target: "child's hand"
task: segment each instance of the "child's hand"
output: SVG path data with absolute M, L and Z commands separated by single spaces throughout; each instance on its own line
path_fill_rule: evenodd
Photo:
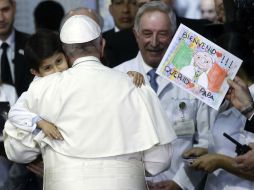
M 141 87 L 142 84 L 145 84 L 144 76 L 140 73 L 135 71 L 128 71 L 127 74 L 131 77 L 133 77 L 133 82 L 136 87 Z
M 57 128 L 56 127 L 56 126 L 51 123 L 44 120 L 39 120 L 41 121 L 37 122 L 37 126 L 43 130 L 43 131 L 46 135 L 47 136 L 52 139 L 60 140 L 64 140 L 61 134 Z

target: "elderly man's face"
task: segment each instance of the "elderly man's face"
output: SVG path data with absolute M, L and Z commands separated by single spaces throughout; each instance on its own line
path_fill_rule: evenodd
M 217 13 L 216 15 L 214 0 L 202 0 L 201 3 L 201 14 L 203 19 L 205 19 L 209 20 L 213 22 L 216 22 L 217 20 Z
M 15 2 L 11 2 L 11 0 L 0 0 L 0 38 L 4 40 L 8 37 L 12 30 L 16 8 Z
M 134 25 L 134 21 L 138 8 L 136 2 L 136 0 L 113 0 L 111 6 L 110 4 L 109 10 L 111 14 L 112 15 L 116 26 L 121 30 L 130 28 Z
M 139 49 L 145 62 L 149 65 L 154 68 L 156 68 L 159 64 L 164 55 L 169 44 L 171 42 L 172 36 L 170 29 L 170 21 L 168 15 L 162 12 L 158 11 L 150 11 L 152 12 L 147 12 L 142 15 L 140 22 L 139 31 L 133 31 L 135 32 L 135 36 L 139 47 Z
M 218 17 L 218 22 L 223 23 L 225 22 L 225 14 L 223 0 L 214 0 L 215 5 L 215 9 Z

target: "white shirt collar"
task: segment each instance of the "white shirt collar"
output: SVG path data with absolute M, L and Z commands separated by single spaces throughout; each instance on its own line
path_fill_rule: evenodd
M 119 32 L 120 30 L 116 25 L 114 28 L 115 33 Z
M 146 74 L 151 70 L 154 69 L 152 67 L 145 63 L 145 62 L 142 56 L 141 52 L 139 52 L 138 55 L 139 62 L 141 63 L 143 67 Z
M 92 62 L 90 61 L 101 64 L 100 60 L 96 57 L 92 56 L 84 56 L 86 57 L 81 57 L 75 60 L 72 66 L 73 67 L 81 63 L 86 62 Z
M 12 45 L 14 42 L 14 32 L 15 34 L 14 30 L 13 30 L 10 35 L 5 41 L 0 40 L 0 46 L 1 46 L 3 42 L 6 42 L 9 46 L 13 46 Z

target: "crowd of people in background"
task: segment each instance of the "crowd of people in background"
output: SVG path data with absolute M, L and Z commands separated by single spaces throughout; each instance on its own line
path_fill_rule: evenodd
M 253 14 L 254 6 L 247 1 L 219 0 L 111 0 L 109 11 L 115 23 L 115 27 L 103 33 L 103 18 L 94 10 L 84 7 L 80 7 L 65 13 L 61 4 L 55 1 L 46 0 L 39 3 L 34 12 L 36 31 L 31 35 L 16 30 L 13 24 L 16 11 L 16 0 L 0 0 L 0 104 L 2 112 L 9 112 L 7 117 L 3 118 L 6 126 L 0 126 L 0 190 L 57 190 L 82 189 L 93 190 L 97 189 L 128 190 L 252 190 L 254 185 L 254 91 L 253 85 L 254 77 Z M 182 23 L 244 61 L 234 80 L 228 79 L 229 90 L 219 110 L 215 110 L 156 73 L 158 67 L 178 27 Z M 226 133 L 242 144 L 249 145 L 250 151 L 238 156 L 234 145 L 222 135 Z

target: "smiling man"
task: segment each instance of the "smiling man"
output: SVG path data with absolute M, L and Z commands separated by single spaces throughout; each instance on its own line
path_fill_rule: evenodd
M 174 151 L 172 163 L 166 171 L 148 180 L 150 180 L 156 183 L 151 184 L 150 189 L 157 190 L 168 189 L 173 190 L 186 189 L 191 190 L 195 188 L 200 178 L 198 173 L 185 167 L 181 155 L 186 149 L 188 147 L 208 147 L 208 133 L 210 114 L 207 106 L 195 98 L 171 83 L 166 79 L 156 74 L 155 71 L 159 65 L 169 45 L 176 30 L 176 18 L 174 12 L 166 4 L 159 1 L 153 1 L 145 4 L 139 8 L 135 19 L 134 28 L 134 32 L 139 48 L 139 53 L 135 58 L 121 64 L 114 68 L 120 71 L 125 72 L 129 70 L 137 71 L 143 74 L 146 81 L 145 83 L 153 88 L 159 98 L 162 105 L 167 114 L 169 120 L 168 124 L 173 126 L 177 135 L 177 139 L 173 143 Z

